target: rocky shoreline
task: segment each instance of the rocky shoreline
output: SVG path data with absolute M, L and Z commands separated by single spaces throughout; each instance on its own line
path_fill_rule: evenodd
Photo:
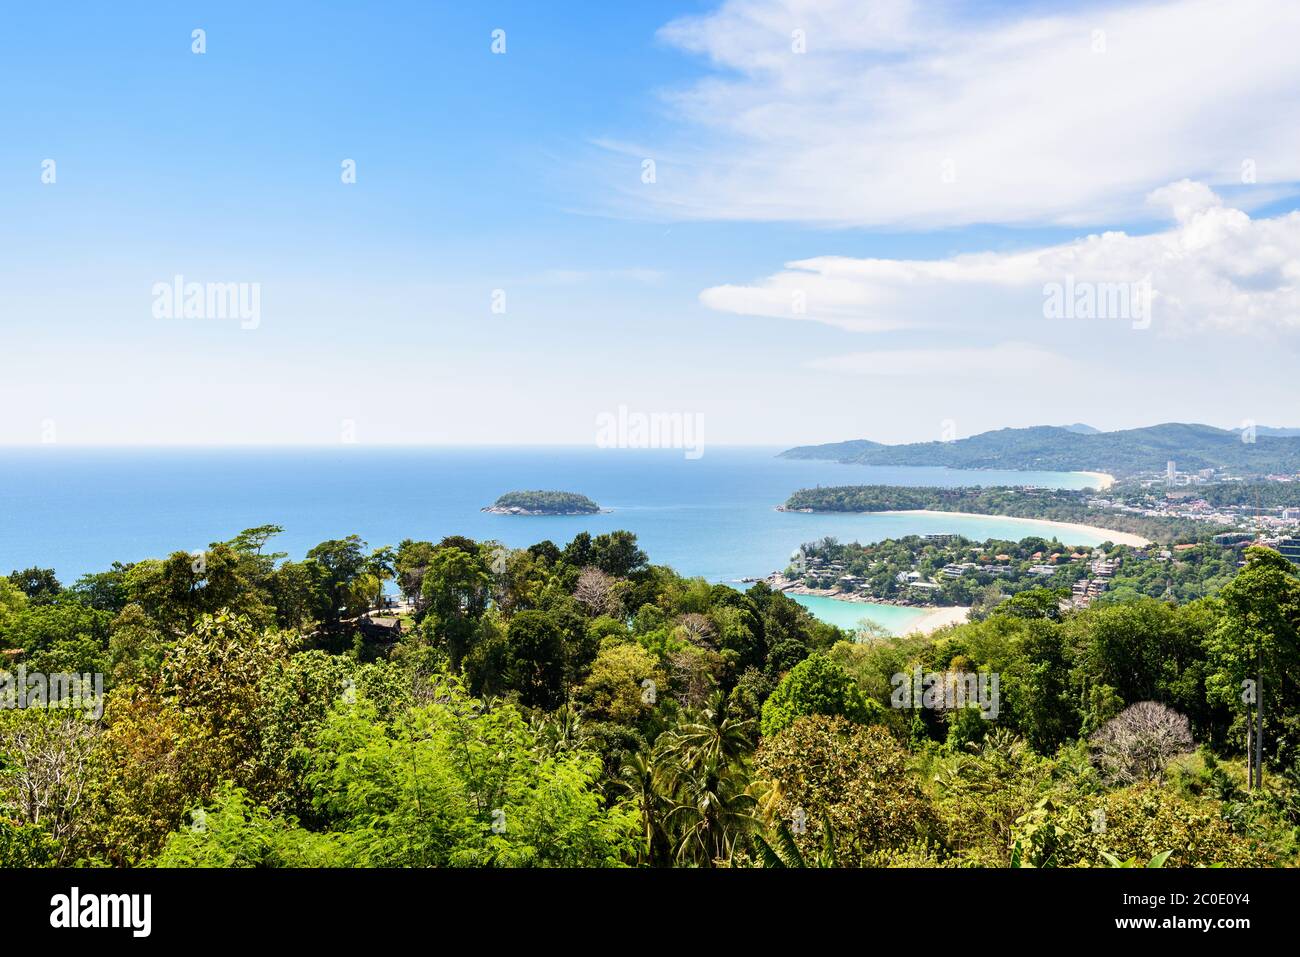
M 583 516 L 609 513 L 614 510 L 607 508 L 599 508 L 595 510 L 562 510 L 528 509 L 516 506 L 493 506 L 482 507 L 481 511 L 490 514 L 524 516 Z
M 763 580 L 772 588 L 786 594 L 797 594 L 822 597 L 851 603 L 909 608 L 925 611 L 925 615 L 898 633 L 915 634 L 927 634 L 945 627 L 968 621 L 970 608 L 966 606 L 940 606 L 899 599 L 879 599 L 859 594 L 838 592 L 832 589 L 816 589 L 786 578 L 780 573 L 774 573 Z
M 785 593 L 824 597 L 849 602 L 921 609 L 934 609 L 947 606 L 939 606 L 923 602 L 896 598 L 878 598 L 857 593 L 844 593 L 831 588 L 813 588 L 798 581 L 789 579 L 777 571 L 762 580 L 774 589 Z

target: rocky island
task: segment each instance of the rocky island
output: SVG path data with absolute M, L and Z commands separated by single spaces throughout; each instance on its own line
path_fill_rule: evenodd
M 586 496 L 572 492 L 531 490 L 509 492 L 499 497 L 491 506 L 486 507 L 481 510 L 493 514 L 516 515 L 554 515 L 567 516 L 597 514 L 606 510 Z

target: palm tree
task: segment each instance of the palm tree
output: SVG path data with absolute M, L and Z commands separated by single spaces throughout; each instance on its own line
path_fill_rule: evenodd
M 667 861 L 667 839 L 662 827 L 661 814 L 665 801 L 657 787 L 655 766 L 650 754 L 643 750 L 624 756 L 617 779 L 618 786 L 634 797 L 640 809 L 642 826 L 643 846 L 638 851 L 638 864 L 657 866 Z
M 775 844 L 771 843 L 761 834 L 754 835 L 754 845 L 765 868 L 834 868 L 838 866 L 836 860 L 833 829 L 829 817 L 823 817 L 822 847 L 815 856 L 810 857 L 800 850 L 788 825 L 784 821 L 778 824 L 775 834 Z
M 582 729 L 582 716 L 578 711 L 566 703 L 561 705 L 556 711 L 532 716 L 529 722 L 530 729 L 534 742 L 534 753 L 543 756 L 554 756 L 578 747 Z
M 706 707 L 697 712 L 690 721 L 682 724 L 669 733 L 677 737 L 674 746 L 680 749 L 690 762 L 711 761 L 728 763 L 744 759 L 753 749 L 753 736 L 755 721 L 751 719 L 739 720 L 725 716 L 724 699 L 721 692 L 716 692 Z
M 738 721 L 725 716 L 722 695 L 715 695 L 709 705 L 685 722 L 659 735 L 653 751 L 654 780 L 658 791 L 665 799 L 668 810 L 663 819 L 665 828 L 671 830 L 674 858 L 680 863 L 697 863 L 706 866 L 731 863 L 738 840 L 754 823 L 755 800 L 749 789 L 748 756 L 752 747 L 753 720 Z
M 677 767 L 670 771 L 672 782 L 672 805 L 664 822 L 676 828 L 675 860 L 679 863 L 696 863 L 708 867 L 731 863 L 738 839 L 754 824 L 754 797 L 747 791 L 748 773 L 741 765 L 705 760 L 692 767 Z

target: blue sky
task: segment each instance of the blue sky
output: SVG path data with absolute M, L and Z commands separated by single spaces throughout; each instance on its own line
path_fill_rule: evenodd
M 862 436 L 897 442 L 1004 426 L 1077 421 L 1118 428 L 1165 420 L 1300 423 L 1294 395 L 1296 141 L 1280 124 L 1294 83 L 1295 14 L 1260 0 L 1256 27 L 1197 3 L 1078 6 L 735 0 L 729 3 L 68 4 L 14 9 L 0 43 L 0 281 L 4 287 L 0 443 L 135 444 L 332 443 L 346 420 L 361 443 L 593 442 L 595 417 L 614 408 L 702 414 L 709 442 L 787 444 Z M 1151 329 L 1117 320 L 1049 324 L 1041 312 L 1042 284 L 1069 276 L 1138 280 L 1154 269 L 1157 304 Z M 187 281 L 259 284 L 257 328 L 222 319 L 157 319 L 150 289 L 180 273 Z M 1104 240 L 1100 257 L 1070 243 L 1105 230 L 1167 239 L 1144 244 Z M 1147 196 L 1184 179 L 1182 207 Z M 1215 107 L 1203 105 L 1201 73 L 1214 74 Z M 808 310 L 785 315 L 791 289 L 807 296 Z M 951 256 L 984 255 L 952 279 Z M 193 29 L 206 30 L 207 52 L 191 52 Z M 340 182 L 345 159 L 356 161 L 357 183 Z M 494 29 L 505 30 L 506 54 L 491 53 Z M 1099 30 L 1109 42 L 1075 63 Z M 505 291 L 506 312 L 491 311 L 493 290 Z M 55 160 L 56 182 L 42 183 L 44 160 Z M 642 182 L 644 160 L 656 162 L 656 182 Z M 1177 56 L 1188 72 L 1171 77 L 1166 58 Z M 1222 389 L 1225 370 L 1252 370 Z M 1015 256 L 1052 248 L 1026 267 Z

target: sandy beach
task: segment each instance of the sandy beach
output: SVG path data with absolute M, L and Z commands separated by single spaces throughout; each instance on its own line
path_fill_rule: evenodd
M 1049 520 L 974 513 L 927 510 L 898 510 L 900 511 L 880 512 L 874 514 L 957 515 L 978 518 L 994 518 L 1003 521 L 1050 526 L 1068 532 L 1075 532 L 1097 537 L 1104 541 L 1108 540 L 1116 544 L 1141 547 L 1151 544 L 1149 540 L 1135 534 L 1112 530 L 1090 525 Z M 1082 544 L 1063 537 L 1062 542 L 1069 545 Z
M 1113 475 L 1101 472 L 1085 471 L 1080 474 L 1088 475 L 1097 479 L 1096 490 L 1103 491 L 1114 485 L 1116 480 Z
M 970 608 L 961 606 L 951 606 L 935 608 L 914 624 L 906 629 L 907 633 L 918 633 L 926 634 L 947 626 L 966 622 Z

